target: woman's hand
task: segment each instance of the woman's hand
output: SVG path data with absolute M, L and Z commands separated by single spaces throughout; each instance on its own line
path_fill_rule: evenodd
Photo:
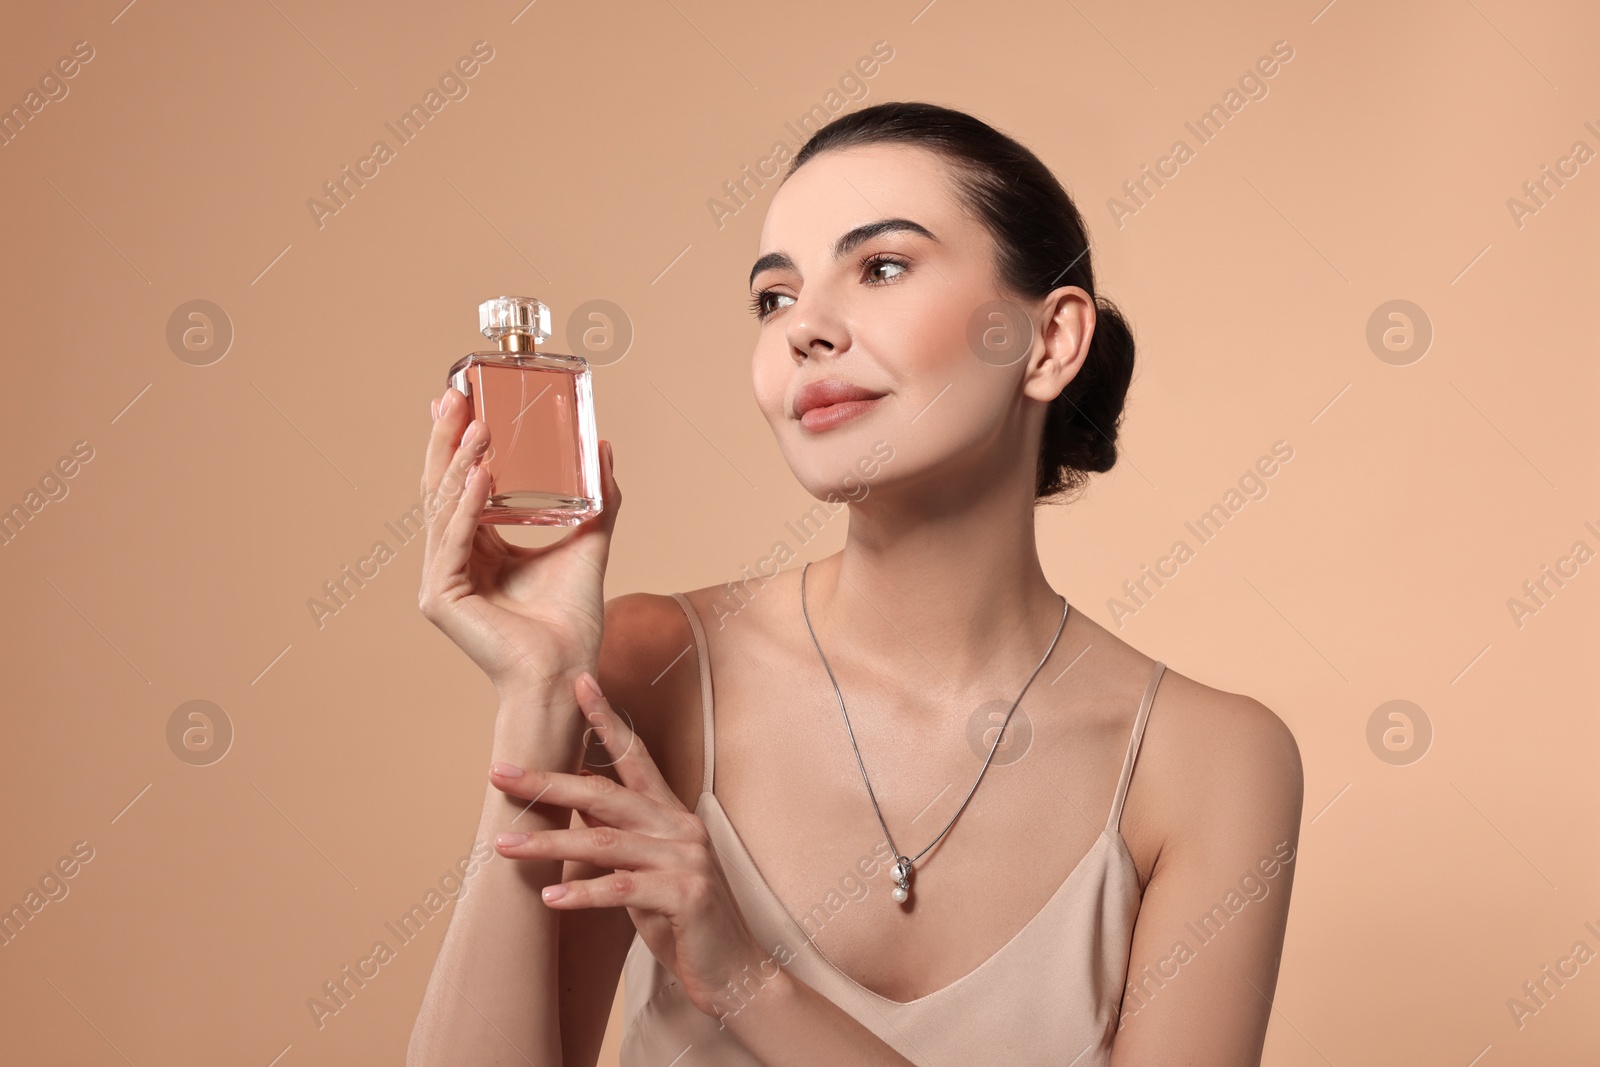
M 597 670 L 604 618 L 603 580 L 621 497 L 614 478 L 611 442 L 601 441 L 603 513 L 581 523 L 563 540 L 547 546 L 521 547 L 506 542 L 495 527 L 477 522 L 490 493 L 489 478 L 482 466 L 472 467 L 489 446 L 487 427 L 472 419 L 467 397 L 452 387 L 435 404 L 435 419 L 425 458 L 422 493 L 427 528 L 419 604 L 422 613 L 462 648 L 492 680 L 503 702 L 529 692 L 547 693 L 550 683 L 566 684 L 582 670 Z
M 587 829 L 558 829 L 528 834 L 500 833 L 495 844 L 504 857 L 583 861 L 612 871 L 604 876 L 546 888 L 543 899 L 555 909 L 625 906 L 636 928 L 655 958 L 676 975 L 688 999 L 702 1012 L 717 1017 L 730 1005 L 717 999 L 736 978 L 775 976 L 779 966 L 760 946 L 739 909 L 702 820 L 679 801 L 635 733 L 610 706 L 586 672 L 574 684 L 581 708 L 611 757 L 621 782 L 589 772 L 578 775 L 520 769 L 497 763 L 491 769 L 492 783 L 511 795 L 577 811 Z

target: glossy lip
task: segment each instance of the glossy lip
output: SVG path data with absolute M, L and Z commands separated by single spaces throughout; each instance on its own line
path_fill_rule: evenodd
M 820 431 L 828 429 L 868 412 L 883 398 L 875 397 L 867 399 L 851 400 L 810 408 L 799 419 L 801 426 L 808 431 Z
M 840 379 L 828 378 L 807 383 L 798 390 L 792 405 L 794 416 L 804 429 L 811 431 L 826 430 L 870 411 L 877 401 L 886 395 Z
M 826 378 L 807 383 L 798 390 L 792 403 L 793 416 L 799 420 L 811 409 L 853 401 L 880 399 L 884 394 L 840 379 Z

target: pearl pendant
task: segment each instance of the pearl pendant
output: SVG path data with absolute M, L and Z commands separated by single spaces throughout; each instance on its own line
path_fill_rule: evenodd
M 909 899 L 910 881 L 910 876 L 912 869 L 912 863 L 910 859 L 904 856 L 899 856 L 894 868 L 894 877 L 897 883 L 891 894 L 892 898 L 898 903 L 904 903 Z

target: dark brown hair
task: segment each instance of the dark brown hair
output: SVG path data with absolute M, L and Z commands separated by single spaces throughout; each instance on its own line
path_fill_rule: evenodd
M 921 102 L 885 102 L 843 115 L 818 130 L 802 147 L 787 170 L 785 180 L 809 160 L 829 150 L 884 143 L 913 145 L 935 152 L 950 164 L 958 195 L 990 233 L 997 250 L 998 282 L 1023 299 L 1041 298 L 1062 285 L 1081 286 L 1096 302 L 1096 324 L 1082 369 L 1048 406 L 1036 476 L 1036 499 L 1075 493 L 1086 484 L 1090 473 L 1110 471 L 1117 458 L 1116 439 L 1133 370 L 1135 345 L 1131 330 L 1116 305 L 1096 294 L 1086 231 L 1078 209 L 1054 174 L 1026 147 L 973 116 L 948 108 Z

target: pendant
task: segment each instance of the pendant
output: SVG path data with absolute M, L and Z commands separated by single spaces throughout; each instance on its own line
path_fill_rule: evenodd
M 897 884 L 890 895 L 897 903 L 905 903 L 909 899 L 910 891 L 910 877 L 912 869 L 912 861 L 904 856 L 899 856 L 895 865 L 893 875 Z

